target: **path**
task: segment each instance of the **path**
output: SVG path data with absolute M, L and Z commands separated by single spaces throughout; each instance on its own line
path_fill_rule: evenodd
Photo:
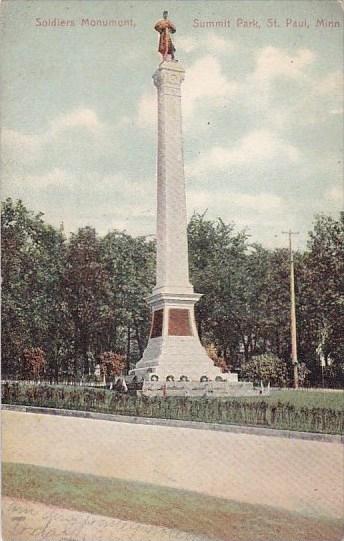
M 2 415 L 3 423 L 3 461 L 28 463 L 61 469 L 98 475 L 147 482 L 153 484 L 186 489 L 247 503 L 268 505 L 306 514 L 340 518 L 344 508 L 344 461 L 343 446 L 335 443 L 283 439 L 252 435 L 156 426 L 151 426 L 45 415 L 4 411 Z
M 77 541 L 93 541 L 97 540 L 116 541 L 211 541 L 205 537 L 170 529 L 111 518 L 93 514 L 74 511 L 18 499 L 5 497 L 2 502 L 3 516 L 3 540 L 8 541 Z

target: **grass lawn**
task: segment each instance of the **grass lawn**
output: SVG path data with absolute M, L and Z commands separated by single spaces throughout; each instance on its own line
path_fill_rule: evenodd
M 298 408 L 306 407 L 311 408 L 315 407 L 342 410 L 344 409 L 344 391 L 333 391 L 329 392 L 323 391 L 310 391 L 302 390 L 284 389 L 286 390 L 272 391 L 269 396 L 243 397 L 242 398 L 238 397 L 237 400 L 244 401 L 252 401 L 263 400 L 267 402 L 277 404 L 278 401 L 291 404 Z
M 53 385 L 40 385 L 11 384 L 2 386 L 2 399 L 3 403 L 59 408 L 123 415 L 220 423 L 270 427 L 278 429 L 335 434 L 342 434 L 344 427 L 344 391 L 313 391 L 288 389 L 277 391 L 272 390 L 270 396 L 262 395 L 247 397 L 181 397 L 173 396 L 149 398 L 130 395 L 120 395 L 108 390 L 98 390 L 91 388 L 66 387 Z
M 121 519 L 172 528 L 225 541 L 303 541 L 340 541 L 343 537 L 343 531 L 339 521 L 322 518 L 305 517 L 298 514 L 263 506 L 246 504 L 208 496 L 189 491 L 168 488 L 142 483 L 75 473 L 25 464 L 3 463 L 3 495 L 35 501 L 70 509 L 104 515 Z

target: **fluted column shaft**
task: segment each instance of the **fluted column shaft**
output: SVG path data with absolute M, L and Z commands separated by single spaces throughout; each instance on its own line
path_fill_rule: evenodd
M 181 84 L 184 79 L 185 72 L 181 65 L 176 62 L 163 62 L 153 76 L 154 82 L 158 92 L 158 150 L 157 173 L 157 259 L 156 282 L 154 293 L 186 293 L 194 291 L 189 281 L 186 202 L 183 155 L 182 120 L 181 109 Z

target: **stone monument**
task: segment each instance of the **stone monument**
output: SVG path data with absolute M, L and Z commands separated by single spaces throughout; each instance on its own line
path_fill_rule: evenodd
M 169 32 L 176 28 L 167 18 L 167 12 L 164 12 L 164 19 L 156 24 L 155 28 L 160 34 L 159 50 L 163 58 L 152 78 L 157 89 L 158 107 L 157 201 L 157 252 L 156 285 L 148 300 L 152 313 L 152 321 L 149 341 L 142 358 L 131 372 L 139 380 L 145 379 L 144 386 L 151 382 L 167 383 L 180 382 L 237 382 L 237 374 L 223 373 L 214 365 L 200 342 L 195 321 L 194 306 L 202 294 L 195 293 L 189 278 L 186 201 L 184 171 L 182 125 L 181 102 L 181 85 L 184 79 L 185 71 L 179 62 L 174 59 L 174 47 Z

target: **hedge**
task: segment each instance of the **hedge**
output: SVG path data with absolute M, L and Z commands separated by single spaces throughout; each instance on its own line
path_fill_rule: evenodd
M 136 396 L 121 394 L 104 389 L 86 388 L 40 384 L 4 383 L 2 387 L 2 403 L 90 411 L 122 415 L 219 423 L 258 426 L 299 431 L 335 434 L 342 434 L 344 427 L 344 410 L 316 407 L 298 407 L 289 403 L 270 403 L 264 399 L 250 400 L 229 398 L 154 397 Z

